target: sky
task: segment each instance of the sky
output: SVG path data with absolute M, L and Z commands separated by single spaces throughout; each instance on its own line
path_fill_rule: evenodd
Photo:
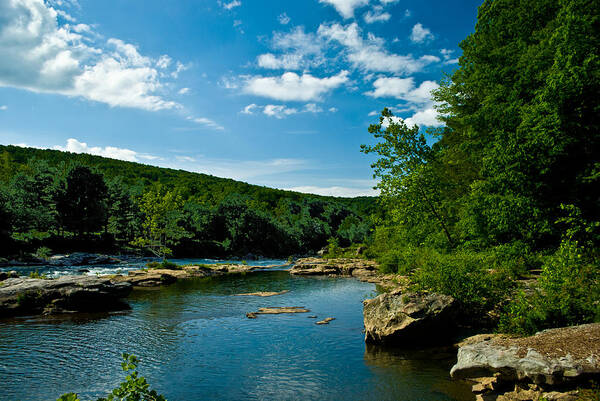
M 360 144 L 374 142 L 366 128 L 377 121 L 380 111 L 387 106 L 409 125 L 417 124 L 422 128 L 440 126 L 430 93 L 444 76 L 457 68 L 460 41 L 474 30 L 479 0 L 440 1 L 436 0 L 172 0 L 0 0 L 0 143 L 86 153 L 225 177 L 265 186 L 333 196 L 375 195 L 371 167 L 375 156 L 360 154 Z

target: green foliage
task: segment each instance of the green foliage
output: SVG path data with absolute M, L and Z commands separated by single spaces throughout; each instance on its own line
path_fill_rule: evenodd
M 145 266 L 149 269 L 164 269 L 177 270 L 181 270 L 182 266 L 167 260 L 164 260 L 160 262 L 156 261 L 148 262 Z
M 164 260 L 167 256 L 172 254 L 171 246 L 175 245 L 183 238 L 189 235 L 180 223 L 183 217 L 181 211 L 183 205 L 183 201 L 179 195 L 174 191 L 165 191 L 162 187 L 158 187 L 156 190 L 148 191 L 142 195 L 140 202 L 140 210 L 144 216 L 144 220 L 142 224 L 142 235 L 132 241 L 132 245 L 146 248 L 156 255 Z
M 530 296 L 521 291 L 507 307 L 501 319 L 500 330 L 519 334 L 532 334 L 545 328 L 558 327 L 600 321 L 600 261 L 575 242 L 566 240 L 561 245 L 554 255 L 548 257 L 542 268 L 542 273 L 538 281 L 539 285 Z
M 79 236 L 101 230 L 106 224 L 108 217 L 107 205 L 108 189 L 102 175 L 93 171 L 89 168 L 84 166 L 74 166 L 68 171 L 65 182 L 65 186 L 56 194 L 56 208 L 58 212 L 60 223 L 62 227 L 70 231 L 78 233 Z
M 47 275 L 41 274 L 36 270 L 32 272 L 30 272 L 29 276 L 30 278 L 39 279 L 48 279 Z
M 156 390 L 151 389 L 145 377 L 139 375 L 137 368 L 139 362 L 136 356 L 125 353 L 122 354 L 123 361 L 121 365 L 123 371 L 128 373 L 124 381 L 106 397 L 99 398 L 95 401 L 166 401 L 165 397 L 158 394 Z M 59 397 L 56 401 L 79 401 L 78 395 L 70 392 Z
M 484 254 L 465 251 L 458 251 L 451 254 L 441 254 L 434 251 L 420 252 L 420 258 L 416 260 L 417 264 L 411 277 L 415 289 L 419 291 L 434 291 L 452 296 L 471 312 L 485 312 L 504 300 L 509 294 L 514 282 L 510 280 L 508 272 L 500 267 L 492 270 L 493 262 L 489 254 Z
M 168 255 L 221 257 L 226 256 L 241 256 L 251 253 L 264 256 L 286 256 L 294 254 L 315 252 L 326 244 L 328 238 L 337 237 L 342 245 L 364 241 L 369 234 L 371 225 L 368 215 L 374 207 L 373 198 L 333 198 L 271 189 L 205 175 L 160 168 L 81 154 L 0 145 L 0 240 L 0 254 L 13 257 L 45 246 L 54 249 L 114 252 L 121 249 L 130 250 L 130 245 L 153 250 L 163 257 Z
M 41 247 L 37 249 L 34 255 L 36 257 L 40 259 L 48 260 L 50 258 L 51 254 L 51 249 L 47 247 Z

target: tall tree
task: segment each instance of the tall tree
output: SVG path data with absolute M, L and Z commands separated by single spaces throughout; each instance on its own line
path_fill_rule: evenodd
M 398 222 L 408 226 L 422 224 L 423 219 L 434 219 L 445 236 L 450 247 L 455 246 L 448 222 L 448 217 L 443 208 L 441 200 L 442 196 L 442 188 L 441 183 L 433 172 L 435 153 L 427 143 L 426 138 L 417 125 L 409 127 L 400 119 L 396 118 L 390 110 L 386 108 L 382 112 L 379 123 L 370 125 L 369 131 L 379 141 L 374 146 L 361 145 L 361 151 L 366 154 L 375 153 L 380 157 L 372 166 L 374 170 L 374 177 L 381 179 L 377 186 L 381 191 L 381 200 L 396 212 Z
M 102 230 L 105 226 L 107 218 L 107 207 L 108 189 L 103 178 L 102 174 L 94 172 L 90 168 L 83 166 L 74 166 L 68 171 L 65 182 L 65 187 L 57 194 L 57 209 L 60 222 L 63 228 L 69 231 L 77 233 L 80 237 L 86 234 Z
M 144 216 L 141 235 L 132 242 L 132 245 L 148 249 L 158 257 L 164 259 L 172 253 L 172 247 L 177 244 L 181 239 L 190 235 L 184 228 L 181 221 L 183 216 L 182 212 L 183 204 L 182 198 L 173 190 L 167 190 L 163 187 L 159 186 L 144 193 L 139 202 L 139 207 Z

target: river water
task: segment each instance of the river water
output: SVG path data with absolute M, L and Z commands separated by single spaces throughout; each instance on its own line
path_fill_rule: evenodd
M 366 348 L 363 339 L 362 300 L 376 295 L 374 285 L 351 279 L 294 277 L 283 271 L 261 271 L 242 275 L 182 281 L 161 289 L 135 290 L 128 300 L 133 310 L 111 314 L 24 318 L 0 321 L 0 392 L 2 400 L 54 400 L 64 392 L 77 392 L 84 401 L 105 395 L 123 380 L 124 375 L 120 368 L 120 352 L 135 353 L 140 359 L 139 371 L 158 392 L 173 400 L 466 400 L 473 399 L 466 384 L 451 381 L 448 376 L 454 355 L 441 352 L 406 352 L 392 349 Z M 284 315 L 260 315 L 255 319 L 247 319 L 245 314 L 264 306 L 305 306 L 311 313 Z M 265 298 L 233 295 L 239 293 L 290 290 L 285 294 Z M 317 325 L 309 315 L 337 318 L 328 325 Z

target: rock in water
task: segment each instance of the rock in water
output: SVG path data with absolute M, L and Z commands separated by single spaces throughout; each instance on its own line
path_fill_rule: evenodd
M 365 331 L 365 342 L 369 343 L 390 344 L 407 347 L 426 344 L 439 344 L 449 342 L 456 326 L 454 320 L 457 315 L 457 306 L 455 301 L 451 296 L 433 293 L 426 294 L 408 293 L 401 293 L 399 289 L 365 301 L 363 310 Z
M 54 280 L 26 278 L 13 278 L 5 280 L 0 288 L 0 316 L 18 316 L 48 313 L 83 312 L 100 312 L 126 309 L 130 307 L 121 299 L 128 295 L 132 289 L 132 285 L 128 283 L 114 283 L 107 277 L 79 276 L 65 276 Z

